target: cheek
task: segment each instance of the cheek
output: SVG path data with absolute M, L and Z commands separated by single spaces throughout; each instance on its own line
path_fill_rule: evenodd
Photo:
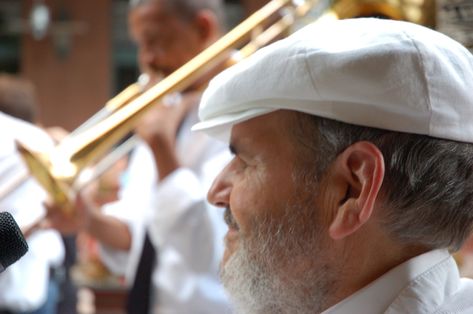
M 273 208 L 274 204 L 274 198 L 272 189 L 272 185 L 264 180 L 255 173 L 251 173 L 251 174 L 241 179 L 238 184 L 234 185 L 230 197 L 230 206 L 233 215 L 240 228 L 240 232 L 241 236 L 246 236 L 252 233 L 252 227 L 256 223 L 259 217 L 265 214 Z
M 176 49 L 180 52 L 175 53 L 177 54 L 175 55 L 179 54 L 179 62 L 182 66 L 183 65 L 189 61 L 201 52 L 200 51 L 199 49 L 196 49 L 196 47 L 192 45 L 187 45 L 187 47 L 181 48 L 183 47 Z
M 175 41 L 173 45 L 173 54 L 182 64 L 188 61 L 194 57 L 203 50 L 202 42 L 200 42 L 195 34 L 187 32 L 180 39 Z

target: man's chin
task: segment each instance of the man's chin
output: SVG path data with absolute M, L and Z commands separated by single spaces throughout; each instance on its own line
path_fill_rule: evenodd
M 235 313 L 270 313 L 267 311 L 263 311 L 260 309 L 269 303 L 265 301 L 265 297 L 267 290 L 265 284 L 266 280 L 259 280 L 264 279 L 258 271 L 254 264 L 250 262 L 248 254 L 243 245 L 235 251 L 231 251 L 227 248 L 224 254 L 224 259 L 221 265 L 220 275 L 223 285 L 232 301 Z
M 222 263 L 221 262 L 222 267 L 226 264 L 229 259 L 238 249 L 239 245 L 239 241 L 238 232 L 233 231 L 229 230 L 225 237 L 224 241 L 225 245 L 225 251 L 224 251 Z

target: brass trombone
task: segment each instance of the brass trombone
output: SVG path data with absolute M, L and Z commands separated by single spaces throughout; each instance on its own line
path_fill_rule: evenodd
M 317 4 L 319 13 L 313 19 L 344 18 L 359 16 L 381 15 L 396 19 L 405 19 L 406 15 L 399 0 L 343 0 L 328 4 L 313 0 L 272 0 L 216 42 L 173 73 L 145 91 L 138 85 L 132 85 L 112 100 L 102 113 L 95 116 L 57 145 L 51 152 L 33 152 L 19 142 L 17 146 L 31 173 L 46 190 L 54 202 L 67 210 L 72 210 L 71 202 L 77 190 L 77 180 L 83 170 L 101 158 L 123 137 L 133 129 L 137 120 L 148 108 L 168 94 L 184 90 L 212 68 L 228 59 L 229 52 L 245 41 L 251 41 L 238 52 L 239 58 L 245 58 L 275 39 L 286 34 L 295 22 L 305 16 Z M 270 24 L 277 16 L 277 20 Z

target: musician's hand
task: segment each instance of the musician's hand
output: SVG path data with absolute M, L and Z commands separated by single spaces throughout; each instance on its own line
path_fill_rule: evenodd
M 58 143 L 64 139 L 69 133 L 68 131 L 61 127 L 57 126 L 55 126 L 51 127 L 45 128 L 45 130 L 55 143 Z
M 50 203 L 46 204 L 48 210 L 47 215 L 42 222 L 42 228 L 53 228 L 66 235 L 79 233 L 83 231 L 96 239 L 100 242 L 113 248 L 121 250 L 129 250 L 131 246 L 131 235 L 129 227 L 124 221 L 109 215 L 103 214 L 95 204 L 89 203 L 84 195 L 79 195 L 74 205 L 74 211 L 70 212 L 66 212 L 61 208 L 56 205 Z
M 178 97 L 181 99 L 169 100 L 169 104 L 163 103 L 157 104 L 147 112 L 138 124 L 138 126 L 135 130 L 138 135 L 145 140 L 150 147 L 154 155 L 159 175 L 160 181 L 180 166 L 176 151 L 176 137 L 180 126 L 188 113 L 197 104 L 201 94 L 200 92 L 190 92 Z
M 166 143 L 174 145 L 176 137 L 179 127 L 186 116 L 192 108 L 198 101 L 201 93 L 193 92 L 183 94 L 175 94 L 167 96 L 162 103 L 155 104 L 152 108 L 148 110 L 135 129 L 136 133 L 150 145 Z
M 94 205 L 90 203 L 86 204 L 82 197 L 78 196 L 73 206 L 72 210 L 67 211 L 60 206 L 51 202 L 47 202 L 43 205 L 46 207 L 47 211 L 46 215 L 39 225 L 40 228 L 47 229 L 51 228 L 56 230 L 65 235 L 76 234 L 81 231 L 87 230 L 90 220 L 98 209 L 94 207 Z

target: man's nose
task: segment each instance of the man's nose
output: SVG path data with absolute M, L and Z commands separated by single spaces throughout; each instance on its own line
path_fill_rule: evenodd
M 144 47 L 141 47 L 139 53 L 139 58 L 142 64 L 147 65 L 153 63 L 156 57 L 156 55 L 153 51 L 148 48 Z
M 146 47 L 140 47 L 139 54 L 139 60 L 142 66 L 146 68 L 150 68 L 152 69 L 156 67 L 156 65 L 160 63 L 163 58 L 163 53 L 161 49 L 152 48 Z
M 207 197 L 208 201 L 213 205 L 219 207 L 227 207 L 229 204 L 230 195 L 231 191 L 231 186 L 229 176 L 225 168 L 216 178 L 212 184 L 209 190 Z

